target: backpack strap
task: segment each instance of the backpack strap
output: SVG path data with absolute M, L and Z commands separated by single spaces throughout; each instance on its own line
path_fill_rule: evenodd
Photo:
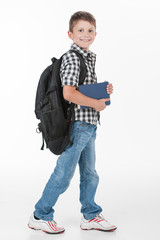
M 85 79 L 87 71 L 87 69 L 83 56 L 78 52 L 74 50 L 69 50 L 70 52 L 74 52 L 76 54 L 80 61 L 80 72 L 79 81 L 78 85 L 82 85 Z M 70 128 L 70 130 L 75 119 L 75 115 L 74 108 L 75 104 L 73 103 L 71 103 L 70 106 L 70 113 L 69 113 L 71 117 L 71 121 Z M 70 146 L 71 145 L 74 143 L 70 142 Z M 78 87 L 77 88 L 78 90 Z
M 74 52 L 78 57 L 80 61 L 80 72 L 79 81 L 79 85 L 82 85 L 85 79 L 87 71 L 87 69 L 83 56 L 78 52 L 74 50 L 70 50 L 70 52 Z

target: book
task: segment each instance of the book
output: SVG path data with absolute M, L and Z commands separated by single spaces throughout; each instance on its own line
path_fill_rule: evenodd
M 107 86 L 110 83 L 108 82 L 103 82 L 101 83 L 91 84 L 83 85 L 79 85 L 79 92 L 80 92 L 85 95 L 92 98 L 97 99 L 108 98 L 110 99 L 110 95 L 108 94 L 106 90 Z M 111 100 L 105 102 L 106 105 L 110 105 L 110 101 Z M 81 109 L 86 108 L 88 108 L 88 106 L 80 106 Z

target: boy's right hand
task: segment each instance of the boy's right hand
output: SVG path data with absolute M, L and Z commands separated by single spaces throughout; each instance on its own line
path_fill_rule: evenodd
M 111 100 L 108 98 L 104 99 L 101 99 L 97 100 L 95 108 L 95 110 L 99 112 L 100 111 L 104 110 L 106 107 L 106 106 L 105 102 Z
M 78 105 L 80 105 L 85 106 L 87 101 L 87 106 L 93 108 L 97 111 L 101 111 L 105 109 L 106 107 L 106 106 L 105 102 L 110 100 L 109 98 L 101 99 L 99 99 L 99 100 L 88 97 L 84 95 L 78 91 L 77 91 L 75 86 L 67 86 L 67 85 L 63 87 L 63 93 L 64 99 L 70 102 L 72 102 Z

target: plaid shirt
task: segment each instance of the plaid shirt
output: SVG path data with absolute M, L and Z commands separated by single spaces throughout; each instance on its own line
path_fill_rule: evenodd
M 78 87 L 79 78 L 80 70 L 80 61 L 77 55 L 73 52 L 68 51 L 67 53 L 63 55 L 62 62 L 60 70 L 60 74 L 62 85 L 63 86 L 67 85 L 72 86 Z M 87 68 L 87 72 L 86 77 L 83 84 L 92 84 L 97 83 L 97 78 L 95 72 L 95 70 L 96 54 L 90 51 L 88 52 L 84 50 L 77 45 L 76 44 L 72 44 L 71 49 L 76 51 L 80 53 L 83 57 Z M 92 108 L 88 108 L 80 109 L 79 110 L 78 105 L 75 105 L 75 121 L 84 121 L 96 125 L 97 123 L 99 113 Z

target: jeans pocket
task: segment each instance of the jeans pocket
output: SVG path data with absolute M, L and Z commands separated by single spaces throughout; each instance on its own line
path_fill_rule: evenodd
M 79 132 L 84 132 L 89 130 L 90 128 L 90 123 L 84 122 L 80 122 L 79 127 Z

